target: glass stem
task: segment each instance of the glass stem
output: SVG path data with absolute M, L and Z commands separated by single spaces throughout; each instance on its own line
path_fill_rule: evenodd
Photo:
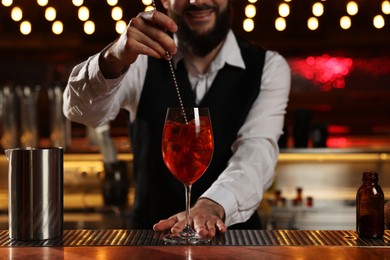
M 191 185 L 183 185 L 185 186 L 185 190 L 186 206 L 186 217 L 187 227 L 191 227 L 190 219 L 190 215 L 191 199 Z

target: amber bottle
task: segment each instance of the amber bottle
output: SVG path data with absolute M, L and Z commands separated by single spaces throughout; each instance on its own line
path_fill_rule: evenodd
M 303 188 L 299 187 L 296 189 L 297 193 L 297 194 L 293 201 L 293 206 L 302 206 L 303 199 L 302 194 L 302 189 Z
M 357 209 L 356 230 L 359 236 L 363 238 L 381 238 L 384 233 L 384 194 L 378 182 L 378 173 L 371 171 L 369 172 L 364 172 L 362 175 L 362 179 L 363 183 L 358 190 L 356 195 Z

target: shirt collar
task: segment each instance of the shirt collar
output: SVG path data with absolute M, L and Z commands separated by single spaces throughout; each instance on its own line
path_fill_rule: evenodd
M 224 42 L 221 50 L 216 57 L 212 63 L 210 67 L 210 71 L 221 69 L 226 63 L 232 66 L 235 66 L 240 68 L 245 69 L 245 64 L 241 54 L 241 52 L 237 42 L 237 40 L 232 30 L 230 29 Z M 176 68 L 177 63 L 183 58 L 183 54 L 180 50 L 176 53 L 173 58 L 173 62 Z M 175 33 L 174 38 L 175 42 L 178 43 L 178 39 Z

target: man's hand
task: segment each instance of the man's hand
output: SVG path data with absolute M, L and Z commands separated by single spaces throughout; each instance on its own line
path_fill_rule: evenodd
M 113 78 L 119 76 L 123 71 L 125 69 L 137 59 L 138 55 L 142 54 L 158 58 L 170 59 L 177 50 L 174 41 L 166 32 L 169 31 L 173 33 L 177 31 L 177 26 L 173 20 L 165 14 L 154 10 L 140 13 L 138 16 L 130 20 L 126 30 L 123 34 L 104 51 L 99 62 L 100 68 L 103 74 L 107 78 Z
M 197 202 L 191 209 L 190 219 L 193 228 L 203 237 L 214 237 L 217 230 L 222 233 L 226 232 L 227 228 L 223 221 L 224 215 L 224 210 L 222 206 L 215 202 L 211 200 L 204 198 L 200 198 Z M 153 231 L 162 231 L 170 229 L 173 234 L 177 234 L 182 231 L 186 224 L 186 212 L 184 211 L 170 217 L 170 218 L 161 221 L 153 226 Z

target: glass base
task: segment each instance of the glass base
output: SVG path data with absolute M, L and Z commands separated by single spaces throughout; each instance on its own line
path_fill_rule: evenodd
M 208 237 L 202 237 L 194 230 L 191 227 L 187 226 L 183 229 L 183 231 L 178 234 L 174 235 L 175 234 L 168 234 L 163 237 L 163 239 L 166 244 L 187 245 L 206 244 L 210 242 L 212 238 Z

